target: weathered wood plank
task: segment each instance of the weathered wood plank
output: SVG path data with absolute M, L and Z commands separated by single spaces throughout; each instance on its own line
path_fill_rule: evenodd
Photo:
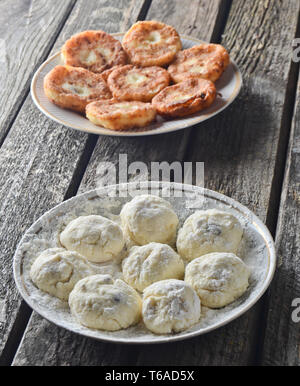
M 272 211 L 277 205 L 273 198 L 273 190 L 278 182 L 278 162 L 283 155 L 279 151 L 284 150 L 282 144 L 286 141 L 288 130 L 285 114 L 285 102 L 288 98 L 291 66 L 290 59 L 291 42 L 296 32 L 300 2 L 265 2 L 255 1 L 251 2 L 233 1 L 222 42 L 227 48 L 240 67 L 244 77 L 244 85 L 240 96 L 230 109 L 213 121 L 205 123 L 200 130 L 195 129 L 192 134 L 187 160 L 192 161 L 203 161 L 205 165 L 205 186 L 211 189 L 217 190 L 238 200 L 251 209 L 272 228 Z M 258 339 L 260 334 L 260 319 L 262 302 L 235 322 L 214 333 L 201 337 L 181 346 L 174 347 L 174 353 L 177 357 L 176 363 L 182 363 L 180 357 L 192 357 L 192 364 L 255 364 Z M 157 355 L 157 362 L 163 359 L 167 352 L 154 349 L 151 353 L 147 352 L 145 358 L 141 358 L 141 362 L 150 360 L 151 355 Z
M 31 319 L 14 361 L 14 365 L 46 364 L 91 365 L 116 364 L 135 364 L 138 359 L 140 347 L 132 346 L 123 346 L 102 343 L 80 337 L 58 328 L 50 324 L 34 313 Z M 190 131 L 190 130 L 167 135 L 139 138 L 127 138 L 99 137 L 98 141 L 80 187 L 80 192 L 96 187 L 106 182 L 103 172 L 99 166 L 99 162 L 108 161 L 118 166 L 119 154 L 128 154 L 128 162 L 142 161 L 148 164 L 152 161 L 167 161 L 171 162 L 183 159 Z M 220 13 L 222 14 L 227 3 L 223 1 L 214 2 L 193 0 L 185 3 L 186 14 L 197 14 L 197 20 L 191 20 L 187 17 L 182 18 L 182 1 L 164 2 L 153 0 L 146 19 L 157 19 L 178 26 L 178 31 L 185 34 L 191 34 L 196 37 L 209 41 L 219 29 Z M 131 177 L 137 179 L 146 179 L 146 174 Z M 156 362 L 155 356 L 150 361 Z M 141 349 L 144 353 L 146 348 Z M 209 24 L 205 21 L 209 19 Z
M 190 137 L 191 129 L 185 129 L 185 130 L 173 133 L 158 136 L 134 138 L 122 138 L 100 137 L 97 144 L 81 185 L 81 191 L 94 188 L 107 183 L 99 165 L 99 160 L 112 162 L 118 169 L 119 165 L 119 154 L 127 154 L 128 164 L 137 161 L 142 161 L 147 164 L 150 173 L 150 163 L 166 161 L 171 162 L 183 160 L 187 147 L 188 142 Z M 195 0 L 184 2 L 177 0 L 170 2 L 163 2 L 159 0 L 153 0 L 149 9 L 146 19 L 151 20 L 159 20 L 174 26 L 176 26 L 177 31 L 182 34 L 191 36 L 208 41 L 215 40 L 220 31 L 221 17 L 226 11 L 229 6 L 229 2 L 220 0 L 214 2 L 199 0 Z M 131 181 L 136 180 L 144 180 L 151 177 L 145 174 L 141 171 L 137 176 L 129 176 Z
M 294 114 L 289 146 L 287 162 L 280 207 L 278 224 L 276 234 L 276 246 L 278 257 L 277 269 L 269 293 L 269 309 L 267 319 L 267 324 L 262 355 L 262 365 L 290 366 L 300 366 L 300 267 L 299 263 L 300 251 L 300 236 L 299 232 L 300 226 L 300 111 L 300 80 L 299 80 Z
M 32 1 L 17 0 L 12 2 L 8 0 L 3 0 L 0 4 L 0 62 L 1 66 L 0 77 L 0 98 L 1 102 L 0 109 L 0 144 L 1 144 L 11 125 L 29 90 L 30 79 L 32 73 L 37 66 L 46 56 L 55 40 L 56 36 L 75 2 L 75 0 L 60 1 L 56 0 L 50 2 L 46 0 Z
M 285 126 L 284 109 L 289 84 L 288 80 L 290 71 L 290 43 L 295 35 L 299 6 L 297 2 L 283 5 L 273 2 L 268 3 L 234 1 L 232 6 L 222 43 L 230 50 L 233 57 L 241 67 L 245 80 L 242 94 L 232 107 L 214 120 L 194 129 L 186 160 L 205 162 L 205 181 L 207 187 L 220 191 L 239 200 L 253 210 L 266 222 L 271 217 L 272 207 L 276 202 L 272 201 L 272 190 L 277 181 L 277 163 L 288 128 Z M 255 363 L 262 306 L 261 301 L 250 311 L 242 317 L 217 331 L 188 341 L 170 345 L 151 346 L 146 348 L 126 347 L 115 349 L 116 353 L 111 353 L 115 346 L 106 345 L 111 357 L 101 358 L 102 346 L 95 344 L 99 351 L 99 363 L 104 364 L 132 363 L 140 365 L 168 364 L 179 365 L 238 365 Z M 93 180 L 92 185 L 99 179 L 95 174 L 91 176 L 91 170 L 95 173 L 96 167 L 88 168 L 82 187 L 86 189 Z M 101 159 L 98 142 L 90 166 Z M 258 41 L 252 39 L 254 32 L 261 36 Z M 130 156 L 130 160 L 136 160 L 140 150 L 135 154 Z M 85 350 L 94 350 L 94 344 L 90 343 Z M 169 148 L 173 142 L 170 136 L 168 143 Z M 155 146 L 155 152 L 150 154 L 151 160 L 157 150 Z M 113 149 L 117 153 L 121 150 L 118 147 Z M 89 355 L 85 353 L 87 360 L 86 364 L 90 359 Z M 167 154 L 172 159 L 172 150 Z M 141 160 L 147 159 L 144 154 Z M 177 155 L 173 155 L 173 159 L 177 159 Z
M 33 105 L 29 95 L 0 150 L 0 215 L 1 219 L 0 224 L 0 316 L 0 352 L 2 356 L 2 362 L 6 362 L 11 354 L 15 336 L 9 335 L 18 320 L 22 318 L 19 314 L 21 300 L 16 290 L 12 276 L 11 261 L 15 249 L 19 239 L 32 222 L 48 209 L 62 201 L 76 183 L 77 174 L 80 176 L 89 156 L 91 145 L 95 138 L 60 126 L 45 118 Z M 103 0 L 84 1 L 80 0 L 76 4 L 62 31 L 52 51 L 56 52 L 66 38 L 79 31 L 90 28 L 101 28 L 111 32 L 125 29 L 135 21 L 144 2 L 135 0 L 126 0 L 120 1 L 116 4 Z
M 242 94 L 232 107 L 217 118 L 194 129 L 185 161 L 198 161 L 205 162 L 205 186 L 233 197 L 245 204 L 271 226 L 272 206 L 277 204 L 272 199 L 272 190 L 276 184 L 278 171 L 277 163 L 288 129 L 285 125 L 284 106 L 289 88 L 290 60 L 290 43 L 295 36 L 299 7 L 296 1 L 289 4 L 270 2 L 251 2 L 233 1 L 222 42 L 228 49 L 241 68 L 245 81 Z M 198 338 L 176 344 L 155 346 L 140 349 L 127 347 L 122 350 L 123 355 L 117 355 L 102 363 L 118 364 L 120 357 L 129 356 L 135 364 L 217 365 L 250 364 L 255 362 L 259 331 L 261 302 L 249 312 L 239 319 L 217 331 Z

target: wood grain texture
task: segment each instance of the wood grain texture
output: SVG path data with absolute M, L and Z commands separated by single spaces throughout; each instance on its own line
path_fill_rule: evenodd
M 276 177 L 276 162 L 279 156 L 280 144 L 287 128 L 284 121 L 284 104 L 288 87 L 288 77 L 290 70 L 290 48 L 296 27 L 299 5 L 297 1 L 285 2 L 260 1 L 244 2 L 240 0 L 234 0 L 230 12 L 222 42 L 230 51 L 242 70 L 245 82 L 242 94 L 235 103 L 218 117 L 194 129 L 185 160 L 205 161 L 206 186 L 238 199 L 259 215 L 262 220 L 267 221 L 272 206 L 271 193 Z M 51 324 L 34 313 L 31 319 L 14 361 L 14 365 L 146 365 L 235 365 L 252 364 L 255 359 L 260 321 L 260 314 L 262 303 L 258 303 L 255 307 L 240 318 L 215 332 L 188 341 L 170 344 L 147 346 L 125 346 L 98 342 L 78 336 Z M 189 136 L 185 133 L 143 139 L 131 138 L 125 141 L 100 136 L 79 191 L 87 190 L 105 182 L 105 175 L 102 169 L 98 167 L 100 161 L 111 161 L 117 164 L 119 153 L 128 153 L 128 161 L 139 160 L 146 162 L 153 160 L 180 160 L 184 155 Z M 182 2 L 167 2 L 153 1 L 147 18 L 153 18 L 176 21 L 175 13 L 178 12 L 178 25 L 184 21 L 187 9 L 182 6 Z M 195 25 L 206 24 L 206 18 L 202 23 L 198 19 Z M 178 4 L 178 10 L 167 4 Z M 135 178 L 146 178 L 143 174 Z M 184 27 L 178 30 L 185 33 Z M 189 27 L 191 21 L 186 17 Z M 290 339 L 295 337 L 291 331 Z M 205 2 L 198 2 L 202 7 Z M 193 7 L 192 15 L 196 12 Z
M 152 0 L 151 6 L 147 15 L 147 20 L 160 20 L 164 21 L 168 24 L 174 26 L 179 33 L 185 35 L 192 36 L 205 41 L 214 41 L 218 40 L 227 13 L 230 5 L 230 1 L 226 0 L 209 1 L 203 0 L 192 0 L 188 1 L 176 0 L 168 1 Z
M 276 180 L 276 161 L 282 156 L 279 152 L 281 142 L 287 129 L 284 120 L 284 105 L 289 84 L 288 80 L 290 69 L 290 43 L 295 35 L 299 5 L 296 1 L 289 5 L 281 3 L 256 1 L 251 4 L 235 0 L 232 5 L 222 42 L 229 50 L 241 68 L 245 80 L 243 90 L 238 100 L 227 110 L 213 120 L 194 128 L 185 160 L 205 162 L 205 181 L 206 187 L 216 190 L 235 198 L 253 210 L 264 221 L 268 221 L 268 215 L 274 203 L 271 199 L 272 186 Z M 184 342 L 146 347 L 134 347 L 126 346 L 121 349 L 108 344 L 105 350 L 101 344 L 88 342 L 85 350 L 91 350 L 93 356 L 98 353 L 98 364 L 177 365 L 241 365 L 252 364 L 256 361 L 258 337 L 261 320 L 262 302 L 259 302 L 256 306 L 240 318 L 215 332 Z M 95 175 L 96 167 L 91 166 L 101 159 L 98 142 L 90 165 L 84 178 L 82 189 L 86 189 L 101 180 L 102 176 Z M 96 363 L 84 350 L 83 363 Z M 133 155 L 129 154 L 131 160 L 138 159 L 142 146 Z M 100 356 L 104 352 L 109 352 L 109 358 Z M 174 140 L 168 137 L 169 149 Z M 168 157 L 172 159 L 172 150 L 168 149 Z M 117 155 L 120 147 L 112 148 Z M 112 146 L 103 146 L 107 152 Z M 158 148 L 152 146 L 155 154 Z M 145 149 L 142 154 L 147 154 Z M 145 155 L 142 160 L 147 159 Z
M 60 1 L 56 0 L 50 2 L 46 0 L 19 0 L 13 1 L 5 0 L 0 2 L 0 63 L 1 67 L 0 76 L 0 98 L 1 102 L 0 111 L 0 144 L 1 144 L 13 121 L 29 90 L 30 80 L 32 73 L 46 56 L 49 49 L 54 42 L 55 38 L 65 19 L 74 4 L 75 0 Z
M 264 221 L 268 221 L 274 202 L 271 198 L 272 188 L 276 182 L 276 163 L 280 157 L 281 143 L 289 128 L 284 125 L 284 104 L 289 90 L 290 52 L 291 42 L 295 35 L 299 8 L 299 4 L 295 1 L 288 4 L 281 2 L 251 2 L 233 1 L 222 41 L 241 68 L 244 78 L 244 86 L 241 95 L 230 108 L 214 119 L 193 129 L 185 161 L 205 162 L 205 186 L 235 198 L 251 209 Z M 188 341 L 166 345 L 151 346 L 146 348 L 126 347 L 122 349 L 122 353 L 111 357 L 107 362 L 105 357 L 101 363 L 117 365 L 120 358 L 131 358 L 131 362 L 140 365 L 243 365 L 255 363 L 256 359 L 262 305 L 260 301 L 256 306 L 240 318 L 215 332 Z M 92 181 L 99 181 L 96 175 L 91 176 L 91 169 L 88 168 L 83 184 L 88 180 L 86 189 Z M 169 144 L 174 143 L 170 137 Z
M 101 343 L 90 339 L 86 339 L 54 326 L 34 313 L 31 319 L 13 363 L 17 365 L 43 364 L 50 365 L 54 364 L 67 365 L 115 365 L 136 364 L 139 360 L 139 356 L 143 356 L 149 348 L 145 346 L 140 347 Z M 151 137 L 129 138 L 99 137 L 98 141 L 80 187 L 80 192 L 88 190 L 108 183 L 106 169 L 101 167 L 100 162 L 110 162 L 118 168 L 119 154 L 128 154 L 128 163 L 135 161 L 143 161 L 149 166 L 151 161 L 182 161 L 185 153 L 190 131 L 189 129 L 181 132 Z M 209 41 L 219 27 L 216 23 L 219 19 L 225 2 L 196 1 L 186 2 L 186 12 L 191 13 L 196 11 L 197 19 L 192 25 L 189 18 L 182 19 L 182 1 L 164 2 L 153 0 L 146 19 L 157 19 L 180 27 L 179 32 L 186 34 L 191 34 L 196 37 Z M 130 180 L 148 179 L 148 175 L 142 173 L 135 175 L 130 175 Z M 147 363 L 156 362 L 155 355 Z M 210 23 L 205 23 L 209 14 Z M 196 24 L 201 27 L 193 28 Z M 172 354 L 169 359 L 174 360 Z M 169 345 L 165 345 L 168 350 Z
M 218 191 L 238 200 L 252 210 L 271 227 L 275 225 L 270 220 L 277 204 L 273 199 L 272 192 L 278 182 L 278 160 L 284 156 L 282 143 L 286 140 L 289 130 L 285 118 L 285 102 L 288 97 L 291 66 L 291 43 L 295 35 L 299 10 L 299 2 L 267 2 L 255 1 L 251 2 L 233 1 L 228 22 L 225 29 L 222 42 L 240 67 L 244 78 L 244 85 L 240 96 L 231 107 L 212 122 L 205 123 L 200 130 L 193 131 L 187 159 L 191 161 L 205 161 L 205 187 Z M 221 330 L 194 341 L 186 348 L 195 352 L 195 362 L 214 364 L 256 364 L 261 322 L 262 301 L 240 319 Z M 177 355 L 187 355 L 188 351 L 180 350 Z
M 107 167 L 103 168 L 99 165 L 99 161 L 112 162 L 117 169 L 119 165 L 119 154 L 127 154 L 128 164 L 137 161 L 143 161 L 147 166 L 148 174 L 143 171 L 139 171 L 136 175 L 129 175 L 129 180 L 132 181 L 150 179 L 150 168 L 151 162 L 160 162 L 164 161 L 171 162 L 182 161 L 185 154 L 191 133 L 191 129 L 189 128 L 182 131 L 157 136 L 129 138 L 100 137 L 98 141 L 89 165 L 85 174 L 80 190 L 84 191 L 110 183 L 107 179 Z M 208 41 L 215 39 L 220 29 L 221 16 L 225 11 L 228 6 L 228 1 L 219 0 L 214 2 L 201 0 L 183 1 L 180 0 L 170 1 L 153 0 L 147 14 L 146 20 L 159 20 L 171 25 L 175 26 L 179 33 L 191 36 Z M 189 17 L 193 14 L 193 18 Z
M 7 357 L 14 338 L 10 333 L 13 329 L 17 319 L 23 318 L 19 313 L 21 300 L 16 290 L 12 275 L 12 258 L 19 239 L 33 221 L 46 211 L 63 200 L 75 183 L 77 174 L 81 172 L 86 160 L 91 143 L 95 137 L 59 126 L 48 119 L 36 109 L 28 96 L 0 150 L 0 235 L 0 355 Z M 90 28 L 101 28 L 111 32 L 127 28 L 137 17 L 143 3 L 135 0 L 127 0 L 119 1 L 117 6 L 113 6 L 111 2 L 102 0 L 88 1 L 80 0 L 76 4 L 51 53 L 56 52 L 67 38 L 76 32 Z M 108 14 L 110 19 L 104 19 L 102 14 Z M 33 52 L 38 55 L 38 51 Z
M 277 269 L 269 293 L 269 309 L 264 343 L 262 355 L 262 364 L 276 366 L 300 366 L 300 267 L 299 263 L 300 251 L 300 235 L 299 231 L 300 227 L 300 81 L 298 81 L 298 89 L 289 146 L 285 177 L 283 186 L 279 216 L 276 234 L 277 264 Z

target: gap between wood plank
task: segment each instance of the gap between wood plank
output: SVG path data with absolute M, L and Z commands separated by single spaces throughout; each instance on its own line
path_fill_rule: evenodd
M 22 300 L 19 311 L 8 340 L 4 349 L 3 352 L 2 358 L 0 358 L 0 366 L 6 366 L 11 365 L 16 352 L 22 340 L 23 335 L 33 311 L 26 303 L 24 300 Z M 78 166 L 74 174 L 63 200 L 64 201 L 76 195 L 82 178 L 89 161 L 92 154 L 97 141 L 97 135 L 90 134 L 88 138 L 86 147 L 79 161 Z
M 147 14 L 152 2 L 152 0 L 144 0 L 144 2 L 141 9 L 139 14 L 137 18 L 137 21 L 140 21 L 145 19 L 147 15 Z
M 220 43 L 221 41 L 223 32 L 224 32 L 230 11 L 232 3 L 232 0 L 225 0 L 221 2 L 221 4 L 217 17 L 214 30 L 212 34 L 211 42 L 214 43 Z M 193 140 L 194 136 L 193 134 L 195 133 L 192 125 L 186 148 L 182 162 L 184 162 L 187 158 L 188 160 L 188 155 L 191 145 L 192 147 L 194 142 Z
M 28 90 L 25 92 L 24 96 L 21 101 L 12 118 L 11 121 L 8 126 L 6 131 L 3 136 L 0 140 L 0 148 L 1 148 L 8 134 L 9 134 L 10 130 L 14 123 L 24 103 L 30 92 L 30 86 L 32 78 L 32 77 L 35 72 L 43 62 L 49 55 L 65 23 L 72 11 L 75 5 L 77 0 L 72 0 L 73 2 L 68 9 L 65 14 L 61 21 L 61 23 L 58 27 L 56 31 L 53 35 L 53 39 L 52 44 L 50 44 L 46 52 L 42 56 L 36 66 L 31 73 L 28 78 L 27 83 L 24 88 Z
M 292 61 L 288 81 L 287 90 L 284 103 L 279 142 L 275 167 L 274 179 L 272 182 L 270 197 L 270 203 L 267 214 L 266 220 L 266 224 L 272 235 L 275 241 L 277 235 L 276 231 L 280 207 L 282 190 L 287 162 L 287 155 L 290 138 L 293 116 L 297 93 L 297 87 L 300 67 L 299 62 L 297 63 Z M 253 365 L 260 365 L 262 362 L 263 351 L 269 306 L 269 290 L 268 288 L 261 301 L 261 310 L 260 327 L 257 334 L 257 348 L 253 354 Z M 300 14 L 299 12 L 295 38 L 300 36 Z
M 284 99 L 283 110 L 280 122 L 280 128 L 274 173 L 269 200 L 268 210 L 266 216 L 266 224 L 270 230 L 271 234 L 275 239 L 276 228 L 277 224 L 282 186 L 284 179 L 284 172 L 287 159 L 286 159 L 294 107 L 296 95 L 299 63 L 292 63 L 289 71 L 286 92 Z M 257 365 L 261 364 L 267 318 L 269 303 L 268 290 L 257 304 L 257 326 L 260 326 L 254 334 L 256 345 L 252 345 L 252 349 L 249 358 L 249 365 Z M 193 146 L 194 141 L 196 137 L 196 133 L 193 129 L 189 139 L 189 145 L 184 156 L 185 159 Z M 300 23 L 299 16 L 298 18 L 295 37 L 300 36 Z
M 32 313 L 32 309 L 28 306 L 24 300 L 22 300 L 19 311 L 8 340 L 3 350 L 2 356 L 0 359 L 0 366 L 10 365 L 13 359 L 17 349 L 20 343 L 29 320 Z M 73 0 L 73 3 L 72 3 L 62 19 L 61 22 L 56 31 L 53 38 L 52 44 L 50 44 L 47 50 L 40 60 L 31 74 L 28 79 L 28 86 L 26 86 L 28 89 L 9 125 L 5 134 L 0 142 L 0 149 L 7 136 L 27 97 L 30 91 L 30 84 L 32 75 L 40 65 L 48 56 L 56 41 L 65 23 L 72 11 L 75 5 L 77 0 Z
M 63 202 L 70 198 L 76 195 L 78 191 L 81 182 L 86 169 L 88 165 L 93 152 L 99 138 L 96 134 L 88 134 L 88 138 L 86 146 L 82 154 L 77 168 L 70 183 L 69 187 L 64 197 Z M 137 20 L 143 20 L 145 19 L 152 2 L 152 0 L 144 0 L 144 2 L 137 18 Z M 51 50 L 55 43 L 55 41 L 50 49 Z M 72 8 L 74 8 L 75 2 Z M 70 14 L 72 10 L 68 13 Z M 60 30 L 64 27 L 62 26 Z
M 76 195 L 83 176 L 88 165 L 90 159 L 99 137 L 95 135 L 89 135 L 87 144 L 83 152 L 77 168 L 74 173 L 68 189 L 64 197 L 64 201 Z M 211 40 L 213 42 L 220 42 L 230 10 L 231 4 L 231 0 L 224 0 L 219 10 L 217 17 Z M 24 309 L 27 308 L 26 319 L 20 326 L 18 323 L 18 338 L 11 347 L 10 355 L 6 357 L 7 363 L 11 363 L 19 345 L 22 339 L 23 334 L 26 328 L 32 312 L 24 302 L 22 304 Z M 137 19 L 141 20 L 145 19 L 152 2 L 152 0 L 145 0 Z M 187 148 L 191 139 L 190 137 L 187 143 Z M 182 161 L 184 161 L 186 153 L 185 153 Z M 18 314 L 18 320 L 20 318 Z M 14 349 L 14 355 L 12 353 Z M 59 35 L 58 31 L 57 37 Z M 21 311 L 20 315 L 22 315 Z
M 12 362 L 15 354 L 22 339 L 24 332 L 29 320 L 32 313 L 32 309 L 28 306 L 24 300 L 22 300 L 19 311 L 16 318 L 13 326 L 11 332 L 7 341 L 1 357 L 0 358 L 0 366 L 9 366 Z
M 221 3 L 217 17 L 215 25 L 215 29 L 214 29 L 211 40 L 212 43 L 220 43 L 222 35 L 225 29 L 226 24 L 230 11 L 232 3 L 232 0 L 223 0 Z
M 0 366 L 7 366 L 11 365 L 18 348 L 21 343 L 23 336 L 33 311 L 26 303 L 24 300 L 22 300 L 18 314 L 3 352 L 0 362 Z M 86 169 L 88 165 L 99 137 L 94 134 L 88 134 L 87 143 L 79 161 L 62 202 L 76 195 Z M 33 71 L 34 73 L 41 63 L 48 57 L 60 34 L 68 18 L 72 12 L 77 0 L 73 0 L 73 4 L 65 15 L 59 27 L 56 32 L 52 43 L 40 62 Z M 28 86 L 28 90 L 25 95 L 8 128 L 8 129 L 0 143 L 0 149 L 22 107 L 30 91 L 30 86 Z M 152 0 L 145 0 L 136 20 L 144 20 L 151 5 Z M 31 81 L 32 75 L 31 75 L 27 81 Z
M 89 134 L 86 147 L 80 159 L 78 167 L 75 172 L 71 181 L 68 189 L 64 197 L 64 201 L 76 195 L 78 191 L 81 182 L 86 169 L 88 165 L 93 152 L 97 142 L 100 137 L 95 134 Z M 137 18 L 138 21 L 146 18 L 147 14 L 153 0 L 144 0 L 144 2 Z M 55 41 L 50 49 L 55 45 Z M 75 2 L 72 8 L 74 8 Z M 72 10 L 68 13 L 70 14 Z M 61 32 L 62 26 L 60 30 Z

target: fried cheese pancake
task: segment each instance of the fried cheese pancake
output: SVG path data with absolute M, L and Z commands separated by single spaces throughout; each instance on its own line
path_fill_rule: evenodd
M 182 47 L 180 38 L 177 32 L 173 27 L 157 21 L 141 21 L 134 24 L 125 35 L 122 42 L 123 47 L 130 59 L 132 64 L 144 67 L 153 66 L 163 66 L 169 64 L 174 58 L 176 54 Z
M 146 126 L 155 120 L 156 114 L 156 110 L 150 103 L 146 103 L 135 101 L 100 100 L 89 104 L 86 108 L 86 115 L 89 120 L 96 125 L 105 127 L 105 128 L 113 130 L 125 130 L 133 128 Z
M 107 81 L 109 76 L 112 72 L 118 68 L 123 67 L 122 65 L 118 65 L 114 66 L 106 70 L 101 73 L 102 78 L 106 83 Z
M 84 113 L 86 105 L 91 102 L 100 99 L 111 99 L 111 93 L 108 87 L 102 78 L 100 74 L 96 74 L 82 68 L 68 66 L 58 65 L 51 70 L 44 78 L 44 91 L 46 95 L 52 102 L 61 107 Z
M 195 113 L 211 105 L 215 99 L 216 95 L 216 90 L 215 85 L 211 81 L 203 79 L 193 79 L 193 78 L 172 86 L 167 87 L 154 97 L 152 101 L 153 106 L 155 107 L 158 113 L 164 117 L 168 118 L 181 117 Z
M 228 65 L 230 60 L 227 52 L 225 48 L 218 44 L 201 44 L 184 50 L 178 53 L 175 58 L 174 62 L 169 65 L 168 70 L 172 79 L 176 84 L 189 78 L 200 78 L 207 79 L 214 82 L 220 77 Z
M 135 101 L 150 102 L 154 96 L 160 92 L 164 88 L 168 86 L 170 82 L 170 76 L 167 70 L 156 66 L 142 68 L 131 65 L 126 65 L 111 72 L 107 81 L 109 87 L 113 95 L 113 97 L 119 100 Z
M 70 65 L 76 67 L 82 67 L 96 73 L 100 73 L 105 70 L 116 65 L 125 65 L 127 62 L 127 58 L 120 42 L 110 35 L 100 30 L 96 31 L 91 30 L 87 31 L 84 31 L 73 36 L 68 40 L 67 40 L 62 48 L 62 57 L 66 65 Z

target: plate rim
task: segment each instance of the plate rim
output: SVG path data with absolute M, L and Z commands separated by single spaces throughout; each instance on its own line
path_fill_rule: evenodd
M 274 276 L 276 268 L 276 252 L 274 240 L 270 232 L 264 223 L 248 208 L 232 198 L 212 190 L 193 185 L 173 182 L 155 181 L 143 181 L 139 182 L 132 182 L 120 184 L 110 185 L 86 191 L 60 203 L 47 211 L 35 221 L 26 231 L 23 235 L 18 244 L 13 257 L 13 274 L 15 283 L 18 290 L 24 300 L 32 309 L 45 319 L 59 327 L 86 337 L 95 339 L 100 341 L 123 344 L 153 344 L 168 343 L 188 339 L 205 334 L 220 328 L 225 325 L 238 318 L 254 306 L 267 290 Z M 49 215 L 67 202 L 75 201 L 81 197 L 96 194 L 98 197 L 102 190 L 106 192 L 110 189 L 124 187 L 130 188 L 131 186 L 135 188 L 139 187 L 140 189 L 152 187 L 154 188 L 170 187 L 183 189 L 190 192 L 201 191 L 204 196 L 210 196 L 229 205 L 235 209 L 242 213 L 243 217 L 250 217 L 252 223 L 257 229 L 264 240 L 268 250 L 268 270 L 262 286 L 255 297 L 237 312 L 230 315 L 219 323 L 194 331 L 183 333 L 180 335 L 172 335 L 154 339 L 141 340 L 132 338 L 126 338 L 114 337 L 109 335 L 101 337 L 94 336 L 93 330 L 76 331 L 64 325 L 58 320 L 54 321 L 50 318 L 41 310 L 36 302 L 32 301 L 23 285 L 22 274 L 23 276 L 22 268 L 23 254 L 19 253 L 19 249 L 28 233 L 45 217 Z
M 40 73 L 47 64 L 60 55 L 60 50 L 46 59 L 38 68 L 33 75 L 30 86 L 30 92 L 32 100 L 38 109 L 46 116 L 53 121 L 68 128 L 71 128 L 75 130 L 91 134 L 95 134 L 103 136 L 124 137 L 130 137 L 145 136 L 165 134 L 170 133 L 190 127 L 214 117 L 230 106 L 237 97 L 238 96 L 243 85 L 243 80 L 241 72 L 234 60 L 230 57 L 230 63 L 233 67 L 233 71 L 236 78 L 236 81 L 234 90 L 226 104 L 217 110 L 207 115 L 204 114 L 199 117 L 195 117 L 193 122 L 186 124 L 181 124 L 178 120 L 178 126 L 160 131 L 156 129 L 139 131 L 116 131 L 98 127 L 95 125 L 95 129 L 86 128 L 84 129 L 78 126 L 73 125 L 62 119 L 58 118 L 46 109 L 39 100 L 36 89 L 36 84 L 39 77 Z M 186 35 L 180 35 L 180 38 L 192 41 L 199 44 L 208 42 Z M 111 33 L 112 36 L 119 37 L 125 35 L 125 32 L 118 32 L 114 33 Z M 99 130 L 110 130 L 107 133 L 99 132 Z M 204 118 L 199 120 L 202 116 Z

